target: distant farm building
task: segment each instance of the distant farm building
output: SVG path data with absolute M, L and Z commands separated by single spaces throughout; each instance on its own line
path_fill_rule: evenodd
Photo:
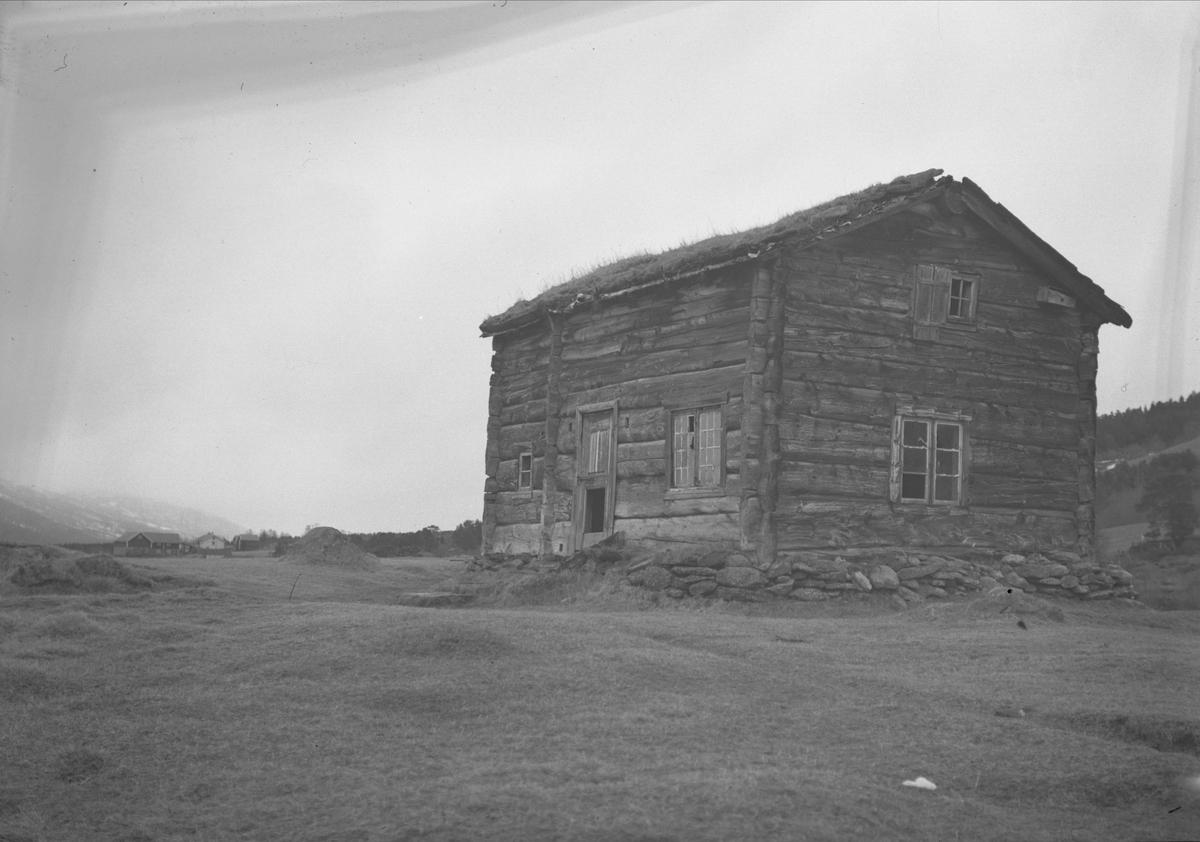
M 1129 327 L 1132 319 L 1104 291 L 969 179 L 957 180 L 932 170 L 866 189 L 744 233 L 716 237 L 668 252 L 624 259 L 520 302 L 480 326 L 494 343 L 487 438 L 483 550 L 567 554 L 621 531 L 629 541 L 652 547 L 704 544 L 741 548 L 768 564 L 782 551 L 835 551 L 846 556 L 967 546 L 1066 549 L 1090 555 L 1094 539 L 1096 379 L 1099 328 L 1106 323 Z
M 248 533 L 236 536 L 232 540 L 234 551 L 252 551 L 260 549 L 260 540 L 259 536 L 252 533 Z
M 222 537 L 210 532 L 203 535 L 196 539 L 195 544 L 198 551 L 204 553 L 219 552 L 223 552 L 229 547 L 229 542 Z
M 179 555 L 183 542 L 178 533 L 168 532 L 136 531 L 138 532 L 127 532 L 115 540 L 113 551 L 115 555 L 136 556 Z

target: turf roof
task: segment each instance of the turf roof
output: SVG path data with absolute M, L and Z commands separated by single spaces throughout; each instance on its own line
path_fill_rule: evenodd
M 935 196 L 956 181 L 950 176 L 941 177 L 944 170 L 934 169 L 899 177 L 782 217 L 776 222 L 737 233 L 716 236 L 660 253 L 631 256 L 602 266 L 545 290 L 531 300 L 520 300 L 502 313 L 488 318 L 479 326 L 484 337 L 517 329 L 541 320 L 546 313 L 569 311 L 579 305 L 660 282 L 684 277 L 721 265 L 748 259 L 784 242 L 806 245 L 856 228 L 884 214 Z M 1063 276 L 1071 289 L 1086 296 L 1111 322 L 1129 326 L 1129 316 L 1096 285 L 999 205 L 993 205 L 1005 218 L 1036 242 L 1035 249 L 1049 253 L 1055 275 Z M 968 179 L 962 183 L 970 186 L 991 206 L 991 200 Z
M 631 256 L 597 268 L 546 290 L 531 300 L 521 300 L 504 312 L 486 319 L 480 327 L 485 336 L 507 331 L 539 319 L 546 312 L 567 309 L 579 300 L 592 300 L 654 282 L 692 273 L 714 265 L 749 256 L 790 237 L 818 236 L 864 217 L 875 215 L 953 179 L 938 179 L 943 170 L 932 169 L 920 173 L 899 177 L 887 184 L 878 184 L 786 216 L 773 223 L 741 232 L 716 236 L 661 253 Z

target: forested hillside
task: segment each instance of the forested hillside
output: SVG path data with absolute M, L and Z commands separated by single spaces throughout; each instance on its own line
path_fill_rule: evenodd
M 1147 407 L 1100 416 L 1097 423 L 1097 526 L 1103 528 L 1146 522 L 1146 515 L 1135 508 L 1143 493 L 1146 469 L 1151 456 L 1167 451 L 1190 450 L 1200 453 L 1200 392 L 1195 392 L 1185 398 L 1155 403 Z
M 1101 462 L 1118 458 L 1134 458 L 1163 450 L 1172 446 L 1200 437 L 1200 392 L 1194 392 L 1187 397 L 1171 401 L 1153 403 L 1149 407 L 1132 409 L 1100 416 L 1097 422 L 1097 457 Z

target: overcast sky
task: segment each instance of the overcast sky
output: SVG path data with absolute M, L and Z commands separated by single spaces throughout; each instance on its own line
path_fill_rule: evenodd
M 1111 412 L 1200 389 L 1200 294 L 1164 277 L 1180 244 L 1197 242 L 1200 202 L 1188 192 L 1185 50 L 1200 14 L 1196 4 L 882 4 L 290 3 L 0 3 L 0 172 L 0 331 L 0 478 L 48 489 L 107 489 L 196 506 L 253 527 L 296 532 L 314 521 L 353 531 L 405 531 L 481 517 L 490 341 L 478 338 L 481 319 L 574 273 L 622 256 L 752 226 L 876 182 L 933 167 L 973 179 L 1127 308 L 1135 325 L 1101 330 L 1100 411 Z

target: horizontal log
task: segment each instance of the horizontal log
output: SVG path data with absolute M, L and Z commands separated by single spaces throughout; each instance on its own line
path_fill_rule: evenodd
M 736 364 L 710 370 L 652 377 L 616 384 L 605 384 L 586 389 L 577 389 L 568 393 L 564 387 L 562 399 L 564 412 L 572 412 L 578 406 L 618 400 L 621 409 L 636 409 L 667 405 L 687 406 L 689 401 L 725 393 L 740 395 L 744 365 Z
M 537 422 L 545 422 L 546 403 L 543 399 L 531 401 L 527 403 L 504 406 L 501 410 L 499 416 L 501 427 Z
M 925 395 L 912 392 L 892 392 L 831 384 L 785 381 L 788 411 L 815 417 L 890 427 L 898 405 L 914 405 L 927 406 L 931 402 Z M 1078 441 L 1078 422 L 1073 414 L 1025 409 L 1016 406 L 946 399 L 937 407 L 946 411 L 957 410 L 970 411 L 974 416 L 969 428 L 970 438 L 1065 448 L 1076 446 Z
M 798 505 L 781 504 L 775 516 L 781 550 L 857 547 L 944 548 L 961 547 L 964 553 L 980 548 L 1010 548 L 1022 541 L 1031 541 L 1045 548 L 1066 545 L 1074 541 L 1075 520 L 1057 513 L 1036 513 L 972 508 L 968 510 L 922 506 L 909 509 L 902 505 L 890 506 L 885 503 L 820 501 Z
M 619 481 L 615 497 L 616 507 L 615 514 L 617 518 L 671 518 L 698 515 L 725 514 L 737 514 L 741 499 L 737 496 L 690 497 L 678 499 L 666 499 L 669 491 L 665 478 L 660 477 L 652 481 Z
M 929 348 L 931 353 L 941 349 L 960 346 L 984 349 L 998 355 L 1065 363 L 1077 357 L 1078 340 L 1067 336 L 1032 331 L 1022 322 L 1001 325 L 980 319 L 974 331 L 961 332 L 943 328 L 937 341 L 923 343 L 922 347 Z M 913 319 L 908 313 L 807 302 L 800 306 L 788 305 L 784 330 L 785 339 L 795 337 L 800 328 L 832 329 L 894 338 L 900 344 L 911 342 Z
M 1073 512 L 1079 502 L 1077 480 L 1073 477 L 1068 480 L 1049 480 L 1020 477 L 998 476 L 972 471 L 969 475 L 969 499 L 973 505 L 994 507 L 1021 508 L 1025 507 L 1056 511 Z
M 1034 479 L 1052 479 L 1065 480 L 1077 476 L 1078 456 L 1076 450 L 992 441 L 970 438 L 970 471 L 1001 476 L 1020 477 Z
M 614 529 L 624 532 L 629 540 L 647 540 L 690 544 L 713 543 L 740 543 L 740 532 L 738 515 L 730 513 L 704 514 L 666 518 L 629 518 L 619 517 L 615 519 Z
M 1007 404 L 1014 403 L 1028 408 L 1066 413 L 1076 408 L 1078 403 L 1078 381 L 1074 376 L 1057 383 L 1045 377 L 1019 378 L 993 371 L 977 370 L 955 365 L 959 361 L 949 356 L 932 356 L 921 362 L 827 352 L 810 352 L 790 351 L 785 354 L 785 369 L 790 377 L 800 376 L 810 382 L 839 384 L 894 391 L 919 392 L 931 398 L 960 398 L 967 395 L 973 400 Z
M 672 376 L 683 373 L 704 372 L 729 366 L 744 367 L 747 344 L 745 338 L 718 345 L 705 345 L 667 351 L 644 351 L 637 353 L 615 355 L 606 359 L 593 359 L 585 361 L 569 360 L 564 348 L 564 362 L 560 378 L 560 389 L 565 393 L 598 384 L 612 385 L 651 378 Z
M 908 336 L 901 337 L 859 333 L 827 328 L 812 328 L 790 325 L 785 327 L 787 350 L 797 352 L 828 352 L 834 348 L 838 354 L 917 364 L 924 364 L 941 353 L 928 344 L 915 341 Z M 966 346 L 956 347 L 953 359 L 954 367 L 977 372 L 995 372 L 1009 377 L 1029 379 L 1039 374 L 1046 379 L 1058 383 L 1066 383 L 1077 376 L 1076 361 L 1065 358 L 1057 362 L 1007 354 L 999 355 L 992 350 Z
M 779 500 L 790 498 L 799 500 L 820 497 L 871 499 L 888 500 L 890 471 L 887 466 L 873 466 L 800 462 L 789 460 L 781 461 L 779 476 Z
M 537 455 L 542 455 L 544 449 L 545 421 L 534 421 L 500 427 L 498 436 L 499 454 L 502 459 L 514 459 L 523 451 L 530 446 Z

